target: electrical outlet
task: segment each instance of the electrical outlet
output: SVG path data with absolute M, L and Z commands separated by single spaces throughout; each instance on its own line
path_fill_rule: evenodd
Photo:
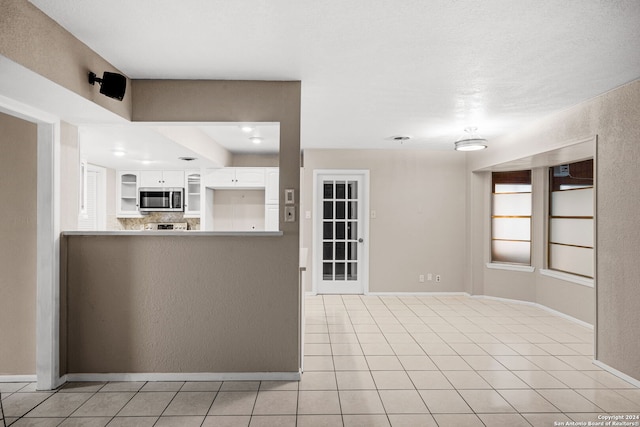
M 428 281 L 432 281 L 433 279 L 433 277 L 431 273 L 428 273 L 427 275 L 427 279 Z
M 440 275 L 436 275 L 435 277 L 435 281 L 438 282 L 442 281 L 441 280 L 441 276 Z
M 419 277 L 419 281 L 420 283 L 424 283 L 425 281 L 425 276 L 422 274 L 420 274 Z

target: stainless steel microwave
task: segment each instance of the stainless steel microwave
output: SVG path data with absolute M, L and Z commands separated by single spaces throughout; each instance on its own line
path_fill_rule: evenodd
M 184 211 L 184 188 L 139 188 L 139 212 L 180 212 Z

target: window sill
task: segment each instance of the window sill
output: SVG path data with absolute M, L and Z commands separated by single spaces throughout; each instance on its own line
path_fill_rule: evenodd
M 533 272 L 536 268 L 532 266 L 518 265 L 509 264 L 491 263 L 486 263 L 486 267 L 490 269 L 505 270 L 511 271 L 528 272 Z
M 546 269 L 540 269 L 540 273 L 545 276 L 546 276 L 574 283 L 584 286 L 594 288 L 594 280 L 587 278 L 567 273 Z

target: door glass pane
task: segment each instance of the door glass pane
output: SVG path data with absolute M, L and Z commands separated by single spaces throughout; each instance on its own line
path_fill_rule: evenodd
M 336 219 L 345 219 L 346 202 L 336 202 Z
M 358 279 L 357 274 L 357 263 L 348 263 L 347 266 L 347 280 L 356 280 Z
M 333 217 L 333 202 L 327 201 L 324 202 L 324 207 L 323 218 L 326 219 L 332 219 Z
M 348 198 L 351 199 L 357 199 L 358 195 L 357 182 L 353 181 L 349 181 L 348 186 Z
M 357 219 L 357 202 L 350 202 L 352 201 L 348 202 L 348 219 Z
M 332 263 L 328 262 L 329 263 L 323 263 L 323 279 L 326 280 L 332 280 L 333 278 L 333 267 Z
M 357 260 L 357 247 L 358 243 L 352 242 L 348 244 L 348 250 L 347 259 L 350 260 Z
M 336 242 L 335 245 L 335 259 L 338 260 L 345 260 L 345 243 L 343 242 Z
M 350 221 L 349 223 L 348 221 L 348 239 L 351 240 L 356 240 L 358 239 L 357 222 Z
M 324 183 L 324 198 L 327 199 L 332 199 L 333 197 L 333 184 L 331 183 Z
M 323 225 L 323 239 L 327 240 L 332 239 L 333 239 L 333 223 L 331 222 L 324 222 Z
M 344 181 L 339 181 L 337 182 L 336 183 L 336 199 L 345 199 L 346 195 L 346 185 Z
M 324 242 L 323 245 L 323 260 L 333 261 L 333 244 L 330 242 Z
M 336 263 L 335 266 L 335 280 L 345 280 L 345 263 Z
M 345 222 L 336 222 L 336 239 L 339 240 L 344 240 L 345 238 Z

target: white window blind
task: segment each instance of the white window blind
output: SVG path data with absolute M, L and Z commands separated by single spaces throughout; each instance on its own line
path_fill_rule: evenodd
M 550 168 L 550 192 L 548 255 L 548 268 L 554 270 L 586 277 L 593 278 L 594 272 L 594 218 L 593 160 L 589 160 Z
M 493 172 L 492 177 L 492 221 L 491 262 L 530 265 L 531 253 L 531 218 L 532 206 L 531 183 L 531 171 L 514 171 L 512 172 Z

